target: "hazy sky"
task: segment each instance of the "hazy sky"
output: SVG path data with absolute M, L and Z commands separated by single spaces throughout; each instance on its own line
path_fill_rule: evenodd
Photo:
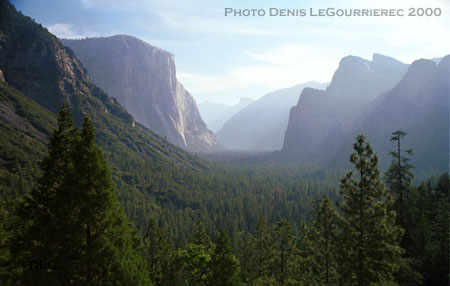
M 409 64 L 415 59 L 440 57 L 450 53 L 450 0 L 382 0 L 372 1 L 350 0 L 331 1 L 319 0 L 310 1 L 292 0 L 140 0 L 12 0 L 16 8 L 37 21 L 61 38 L 77 38 L 123 34 L 132 35 L 175 54 L 178 80 L 193 94 L 198 103 L 206 100 L 231 104 L 237 103 L 240 97 L 251 97 L 255 99 L 272 90 L 286 87 L 312 80 L 329 82 L 341 58 L 349 54 L 370 59 L 375 52 L 391 56 Z M 404 9 L 405 17 L 355 17 L 319 16 L 292 17 L 268 16 L 270 8 L 315 10 L 328 8 L 343 9 Z M 225 16 L 225 8 L 244 9 L 266 9 L 265 17 L 241 17 Z M 407 16 L 409 8 L 429 8 L 441 8 L 442 16 Z

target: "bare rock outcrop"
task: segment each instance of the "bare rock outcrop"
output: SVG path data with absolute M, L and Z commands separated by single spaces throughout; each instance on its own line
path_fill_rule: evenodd
M 136 120 L 173 143 L 187 150 L 198 152 L 212 151 L 220 147 L 214 135 L 206 126 L 201 117 L 194 99 L 177 80 L 175 63 L 173 55 L 134 37 L 123 35 L 104 38 L 91 38 L 79 40 L 61 40 L 64 44 L 72 49 L 86 68 L 92 82 L 117 99 Z

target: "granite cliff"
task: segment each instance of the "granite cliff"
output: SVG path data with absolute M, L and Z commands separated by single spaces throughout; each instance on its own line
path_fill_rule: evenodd
M 316 82 L 308 82 L 291 87 L 274 91 L 263 96 L 232 116 L 216 134 L 219 141 L 227 148 L 238 150 L 262 150 L 267 151 L 280 150 L 283 144 L 284 132 L 287 128 L 289 116 L 289 111 L 298 101 L 299 96 L 303 89 L 308 87 L 322 89 L 327 85 Z
M 308 88 L 304 89 L 296 106 L 292 108 L 290 112 L 288 126 L 285 133 L 283 147 L 281 152 L 284 157 L 297 160 L 315 161 L 319 158 L 323 158 L 325 154 L 334 151 L 337 142 L 326 141 L 330 133 L 334 131 L 339 123 L 346 120 L 359 112 L 370 102 L 382 93 L 390 90 L 398 83 L 405 73 L 409 66 L 389 57 L 374 54 L 372 61 L 353 56 L 347 56 L 340 61 L 339 67 L 333 76 L 332 81 L 325 91 Z M 321 147 L 327 145 L 326 151 Z
M 348 163 L 348 155 L 352 150 L 352 144 L 356 135 L 363 132 L 379 155 L 381 167 L 385 168 L 390 161 L 388 153 L 393 147 L 389 140 L 392 132 L 399 129 L 409 133 L 404 143 L 405 148 L 412 148 L 414 152 L 412 163 L 419 169 L 428 169 L 447 170 L 449 166 L 449 67 L 450 57 L 446 56 L 439 61 L 420 59 L 408 66 L 386 57 L 375 56 L 371 63 L 361 59 L 354 61 L 352 65 L 346 67 L 347 73 L 342 70 L 344 58 L 335 74 L 329 87 L 324 91 L 305 89 L 296 107 L 291 110 L 288 129 L 286 130 L 284 147 L 280 154 L 283 159 L 314 163 L 321 162 L 331 166 L 342 166 Z
M 213 133 L 208 130 L 199 113 L 196 102 L 191 95 L 176 78 L 176 69 L 173 55 L 134 37 L 121 35 L 104 38 L 91 38 L 79 40 L 61 40 L 63 44 L 71 48 L 86 68 L 92 82 L 104 90 L 110 95 L 118 100 L 135 119 L 161 136 L 165 137 L 171 142 L 187 150 L 203 152 L 218 149 L 219 145 Z
M 393 89 L 381 95 L 373 101 L 354 119 L 349 122 L 342 122 L 336 131 L 346 135 L 339 137 L 343 140 L 335 158 L 339 160 L 339 154 L 349 151 L 347 138 L 355 137 L 357 133 L 364 133 L 372 143 L 383 162 L 389 162 L 388 153 L 392 147 L 390 140 L 391 132 L 399 129 L 408 133 L 404 143 L 404 147 L 413 149 L 412 163 L 419 168 L 425 166 L 448 171 L 449 163 L 449 93 L 449 69 L 450 56 L 446 56 L 437 65 L 436 61 L 421 59 L 413 62 L 405 75 Z M 336 140 L 337 136 L 333 134 L 329 140 Z M 340 126 L 346 126 L 345 130 Z
M 106 159 L 111 168 L 114 181 L 120 186 L 121 196 L 125 197 L 131 194 L 133 175 L 126 172 L 146 170 L 150 172 L 154 165 L 197 169 L 204 167 L 204 163 L 188 153 L 182 150 L 135 121 L 117 101 L 89 81 L 86 71 L 71 49 L 63 46 L 54 35 L 28 17 L 21 14 L 9 3 L 1 1 L 0 6 L 0 83 L 0 158 L 0 183 L 4 186 L 5 182 L 11 185 L 9 190 L 13 193 L 28 188 L 39 175 L 39 163 L 46 152 L 49 136 L 55 127 L 56 121 L 56 113 L 64 103 L 70 107 L 76 125 L 80 127 L 85 116 L 89 116 L 95 125 L 97 142 L 102 149 Z

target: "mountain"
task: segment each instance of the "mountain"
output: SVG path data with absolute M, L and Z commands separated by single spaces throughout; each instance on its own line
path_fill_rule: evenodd
M 176 70 L 174 56 L 168 52 L 162 50 L 134 37 L 122 35 L 103 38 L 90 38 L 78 40 L 60 40 L 63 44 L 71 48 L 86 68 L 92 82 L 101 88 L 108 94 L 117 99 L 122 106 L 139 122 L 150 129 L 178 146 L 191 151 L 204 152 L 218 149 L 219 145 L 214 135 L 206 126 L 201 117 L 195 101 L 191 95 L 176 78 Z
M 226 104 L 207 101 L 199 103 L 198 107 L 201 115 L 207 125 L 209 129 L 215 132 L 219 131 L 228 120 L 235 114 L 253 102 L 254 100 L 250 98 L 241 98 L 238 104 L 234 105 L 226 105 Z
M 338 123 L 359 112 L 370 102 L 382 93 L 390 90 L 400 81 L 409 66 L 389 57 L 374 54 L 372 61 L 353 56 L 347 56 L 340 61 L 339 67 L 333 76 L 332 81 L 325 91 L 308 88 L 304 89 L 297 104 L 290 111 L 288 126 L 285 133 L 283 147 L 281 153 L 283 157 L 290 160 L 315 161 L 329 153 L 336 147 L 337 142 L 325 140 L 336 127 Z M 325 151 L 321 146 L 326 146 Z
M 65 103 L 69 105 L 76 125 L 80 126 L 85 115 L 90 116 L 96 129 L 97 142 L 102 149 L 111 171 L 119 198 L 122 202 L 129 201 L 145 205 L 144 197 L 155 188 L 158 182 L 167 182 L 168 174 L 182 170 L 190 170 L 197 172 L 207 167 L 206 163 L 182 150 L 135 121 L 115 99 L 109 96 L 89 81 L 83 66 L 76 58 L 74 52 L 60 43 L 57 38 L 40 25 L 18 12 L 9 2 L 1 1 L 0 6 L 0 69 L 2 75 L 0 85 L 0 141 L 0 187 L 5 198 L 13 198 L 28 191 L 39 176 L 39 163 L 47 152 L 48 138 L 55 127 L 56 119 L 55 113 Z M 143 213 L 132 211 L 125 205 L 126 213 L 139 225 L 148 214 L 150 207 L 142 209 Z
M 216 135 L 220 142 L 227 148 L 241 150 L 278 150 L 282 147 L 284 132 L 287 126 L 289 112 L 290 108 L 296 104 L 302 90 L 307 87 L 312 87 L 320 89 L 325 88 L 326 84 L 322 84 L 315 82 L 307 82 L 290 88 L 280 89 L 265 95 L 237 113 L 228 121 L 224 125 L 223 127 Z
M 351 105 L 351 101 L 337 101 L 329 94 L 329 90 L 321 91 L 310 89 L 305 89 L 298 105 L 291 110 L 289 127 L 286 133 L 285 149 L 281 152 L 282 158 L 305 161 L 326 163 L 331 166 L 346 164 L 355 136 L 360 133 L 364 133 L 379 156 L 381 165 L 384 169 L 391 161 L 388 152 L 394 147 L 390 141 L 391 133 L 399 129 L 408 133 L 402 144 L 405 149 L 413 149 L 412 163 L 418 169 L 448 170 L 449 164 L 449 68 L 449 56 L 445 56 L 439 62 L 422 59 L 412 63 L 397 83 L 366 103 L 357 105 L 345 112 L 336 109 L 337 106 Z M 346 92 L 339 95 L 337 87 L 335 96 L 347 96 Z M 393 84 L 392 79 L 383 89 Z
M 438 64 L 432 60 L 421 59 L 412 63 L 402 80 L 391 90 L 383 94 L 371 103 L 352 124 L 348 124 L 351 128 L 351 132 L 346 132 L 347 136 L 342 136 L 341 150 L 344 150 L 346 144 L 345 139 L 352 137 L 358 133 L 365 133 L 385 163 L 391 161 L 386 157 L 392 146 L 390 140 L 391 132 L 399 129 L 408 133 L 406 139 L 403 144 L 405 149 L 411 148 L 415 152 L 411 162 L 419 169 L 433 168 L 441 170 L 448 170 L 449 162 L 449 81 L 450 77 L 449 70 L 450 56 L 447 55 L 440 60 Z

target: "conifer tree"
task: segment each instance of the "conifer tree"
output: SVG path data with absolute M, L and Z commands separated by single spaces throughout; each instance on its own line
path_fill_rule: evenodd
M 251 255 L 252 255 L 251 247 L 252 236 L 248 232 L 244 232 L 239 235 L 241 235 L 240 240 L 240 244 L 238 248 L 237 256 L 238 256 L 240 262 L 240 266 L 241 280 L 245 283 L 247 283 L 249 277 L 249 273 L 251 270 L 251 259 L 252 259 Z
M 27 285 L 110 285 L 114 284 L 129 285 L 149 285 L 148 273 L 143 259 L 136 249 L 136 237 L 115 195 L 109 171 L 100 149 L 96 146 L 94 130 L 88 117 L 85 121 L 81 135 L 74 127 L 68 107 L 64 106 L 58 114 L 58 126 L 50 140 L 49 156 L 44 159 L 42 164 L 43 175 L 35 189 L 18 206 L 16 211 L 17 225 L 10 242 L 14 260 L 11 264 L 12 271 L 18 274 L 15 283 Z M 34 269 L 30 266 L 38 266 L 43 263 L 49 270 Z
M 274 244 L 275 254 L 274 263 L 272 269 L 274 275 L 277 279 L 281 285 L 285 285 L 285 281 L 286 281 L 289 275 L 288 266 L 288 262 L 292 253 L 294 246 L 294 238 L 291 232 L 291 228 L 289 224 L 286 220 L 281 220 L 283 221 L 278 222 L 275 228 L 274 233 Z
M 205 245 L 199 245 L 190 243 L 183 249 L 177 250 L 176 255 L 174 263 L 180 267 L 175 271 L 177 285 L 193 285 L 204 286 L 208 285 L 208 279 L 210 276 L 210 267 L 211 255 L 210 251 L 206 249 Z
M 164 271 L 167 267 L 169 262 L 169 258 L 171 253 L 170 246 L 168 242 L 165 234 L 158 226 L 156 222 L 153 218 L 150 217 L 147 231 L 144 237 L 144 247 L 147 259 L 150 272 L 151 279 L 154 285 L 162 285 L 164 276 L 163 278 Z
M 398 130 L 392 133 L 391 141 L 394 142 L 394 149 L 388 153 L 392 156 L 392 161 L 388 169 L 385 174 L 386 183 L 393 194 L 395 201 L 393 207 L 397 214 L 396 221 L 404 230 L 404 234 L 401 241 L 400 245 L 405 251 L 401 260 L 399 263 L 400 268 L 396 276 L 399 283 L 399 285 L 412 286 L 420 282 L 419 274 L 410 265 L 414 263 L 409 252 L 412 244 L 411 234 L 411 230 L 413 222 L 411 220 L 411 209 L 408 204 L 409 200 L 409 196 L 411 188 L 410 184 L 414 176 L 411 170 L 415 167 L 410 164 L 410 158 L 408 157 L 413 155 L 412 149 L 402 149 L 402 141 L 408 133 Z
M 413 262 L 414 269 L 418 271 L 422 277 L 423 285 L 448 285 L 449 281 L 449 232 L 449 215 L 450 211 L 449 192 L 450 178 L 448 174 L 444 174 L 439 179 L 434 189 L 431 181 L 422 184 L 417 188 L 413 188 L 411 194 L 409 203 L 411 219 L 413 223 L 411 230 L 411 245 L 409 249 L 409 254 Z
M 210 267 L 211 271 L 208 285 L 213 286 L 232 286 L 239 285 L 239 264 L 232 252 L 228 237 L 224 231 L 222 230 L 217 241 L 214 251 L 212 255 L 210 263 Z
M 404 229 L 406 226 L 405 217 L 406 213 L 405 208 L 406 210 L 405 202 L 407 199 L 407 195 L 409 191 L 411 182 L 414 176 L 411 170 L 415 167 L 409 163 L 410 158 L 405 155 L 413 155 L 412 149 L 402 149 L 401 142 L 408 133 L 398 130 L 392 133 L 391 141 L 395 142 L 395 150 L 390 151 L 389 153 L 392 157 L 392 161 L 386 173 L 386 182 L 389 187 L 395 196 L 396 200 L 394 206 L 397 213 L 397 221 Z
M 355 166 L 357 173 L 356 177 L 353 171 L 348 172 L 341 180 L 341 192 L 344 198 L 341 207 L 344 219 L 341 242 L 344 250 L 339 262 L 343 267 L 341 272 L 344 285 L 356 285 L 360 286 L 377 285 L 397 285 L 393 275 L 398 268 L 397 262 L 400 258 L 402 251 L 399 244 L 403 230 L 395 225 L 395 213 L 392 209 L 393 202 L 391 196 L 380 179 L 380 172 L 378 168 L 378 157 L 362 134 L 356 136 L 356 141 L 353 145 L 355 152 L 351 154 L 350 160 Z
M 338 256 L 337 258 L 339 246 L 337 242 L 339 233 L 338 227 L 340 223 L 340 218 L 336 210 L 327 197 L 324 197 L 321 202 L 316 218 L 313 222 L 307 233 L 308 239 L 308 243 L 306 246 L 306 261 L 308 262 L 310 271 L 306 274 L 308 277 L 309 285 L 337 285 L 338 281 Z
M 261 277 L 270 275 L 271 272 L 270 269 L 272 258 L 273 258 L 272 253 L 273 248 L 272 241 L 268 228 L 267 224 L 264 219 L 265 218 L 260 217 L 259 221 L 254 233 L 252 244 L 252 267 L 251 267 L 253 271 L 250 276 L 251 279 L 255 279 Z
M 450 183 L 450 177 L 448 173 L 444 173 L 439 179 L 433 195 L 433 201 L 431 215 L 433 223 L 433 255 L 433 262 L 432 266 L 433 272 L 432 278 L 435 285 L 449 285 L 450 275 L 449 250 L 450 244 L 449 240 L 450 232 L 449 228 L 450 224 L 449 215 L 450 217 L 450 203 L 449 199 Z
M 73 127 L 73 121 L 68 107 L 64 105 L 58 114 L 57 127 L 50 139 L 49 155 L 43 159 L 42 166 L 43 175 L 39 180 L 36 187 L 18 203 L 15 212 L 17 218 L 10 242 L 9 240 L 12 260 L 10 272 L 17 275 L 14 279 L 17 283 L 43 285 L 58 285 L 62 281 L 67 281 L 69 275 L 67 269 L 68 265 L 64 245 L 69 229 L 65 229 L 61 224 L 62 218 L 57 215 L 62 207 L 59 194 L 68 188 L 67 180 L 73 175 L 73 167 L 72 156 L 76 143 L 79 139 L 78 130 Z M 41 268 L 41 264 L 50 269 L 43 271 L 34 268 Z M 53 269 L 55 267 L 59 270 Z
M 90 119 L 86 117 L 82 129 L 81 138 L 76 147 L 73 159 L 75 172 L 72 178 L 72 190 L 65 194 L 73 204 L 69 206 L 73 214 L 73 218 L 69 223 L 74 225 L 74 231 L 78 236 L 79 256 L 82 276 L 79 278 L 88 285 L 98 285 L 112 283 L 134 285 L 142 285 L 149 282 L 145 264 L 141 255 L 137 252 L 133 232 L 115 195 L 110 173 L 103 156 L 102 152 L 95 142 L 95 132 Z
M 204 246 L 207 250 L 210 250 L 212 246 L 212 243 L 210 238 L 206 232 L 204 226 L 202 222 L 198 221 L 196 224 L 194 232 L 191 239 L 191 243 L 196 245 L 200 245 Z
M 210 238 L 205 230 L 202 222 L 198 221 L 190 238 L 190 241 L 184 249 L 179 249 L 175 252 L 174 263 L 178 268 L 174 270 L 174 284 L 179 285 L 193 285 L 204 286 L 208 285 L 208 280 L 211 274 L 210 263 L 213 249 L 213 245 Z

